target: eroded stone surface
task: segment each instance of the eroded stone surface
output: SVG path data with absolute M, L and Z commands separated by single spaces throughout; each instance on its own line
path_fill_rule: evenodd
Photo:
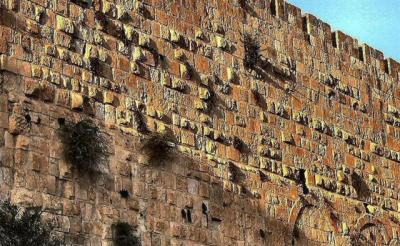
M 302 16 L 299 9 L 281 0 L 267 1 L 120 1 L 6 1 L 0 15 L 0 192 L 3 198 L 24 206 L 43 206 L 46 211 L 44 216 L 55 219 L 58 233 L 63 235 L 67 245 L 112 245 L 111 223 L 122 220 L 135 226 L 144 245 L 350 245 L 355 242 L 365 244 L 394 245 L 398 244 L 400 213 L 399 181 L 400 145 L 399 64 L 371 47 L 360 44 L 340 31 L 332 33 L 329 26 L 311 15 Z M 63 121 L 74 122 L 91 118 L 110 139 L 106 165 L 102 166 L 102 175 L 94 181 L 73 171 L 63 156 L 63 147 L 58 132 Z M 160 166 L 145 162 L 141 149 L 144 138 L 154 132 L 170 134 L 173 157 Z M 244 66 L 244 60 L 249 57 L 244 41 L 245 32 L 260 44 L 261 54 L 253 54 L 254 65 L 251 69 Z M 121 198 L 120 190 L 129 191 L 129 198 Z

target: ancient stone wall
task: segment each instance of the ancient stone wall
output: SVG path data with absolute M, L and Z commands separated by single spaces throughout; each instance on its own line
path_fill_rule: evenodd
M 281 0 L 109 0 L 0 0 L 0 128 L 1 134 L 0 197 L 22 206 L 43 206 L 45 217 L 54 221 L 59 236 L 69 245 L 113 245 L 111 224 L 117 221 L 126 221 L 135 226 L 143 245 L 349 245 L 353 244 L 398 245 L 400 218 L 399 188 L 400 160 L 400 109 L 399 64 L 376 50 L 339 31 L 333 32 L 328 24 Z M 62 155 L 63 146 L 58 133 L 61 122 L 77 122 L 83 119 L 93 119 L 110 141 L 109 154 L 105 171 L 94 181 L 73 171 Z M 142 142 L 151 132 L 174 136 L 173 158 L 161 165 L 150 164 L 141 151 Z M 129 192 L 129 197 L 121 197 L 120 191 Z

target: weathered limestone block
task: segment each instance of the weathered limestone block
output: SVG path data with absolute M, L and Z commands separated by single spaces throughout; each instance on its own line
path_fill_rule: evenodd
M 282 142 L 290 144 L 294 144 L 294 139 L 291 133 L 289 132 L 282 132 L 281 134 L 281 138 Z
M 208 108 L 209 108 L 207 103 L 201 100 L 195 100 L 195 107 L 197 110 L 204 111 L 208 110 Z
M 139 47 L 135 47 L 133 52 L 132 59 L 133 57 L 133 61 L 138 62 L 140 62 L 144 60 L 145 56 L 141 48 Z
M 190 79 L 191 77 L 191 73 L 190 68 L 187 64 L 181 63 L 180 66 L 180 72 L 181 78 L 186 79 Z
M 77 109 L 82 109 L 84 101 L 83 96 L 81 94 L 73 92 L 72 94 L 71 92 L 71 108 L 76 110 Z
M 220 36 L 216 36 L 215 39 L 215 40 L 217 47 L 223 50 L 224 50 L 228 49 L 229 45 L 225 38 Z
M 183 91 L 185 90 L 185 82 L 177 78 L 174 78 L 172 79 L 171 88 L 182 92 Z
M 199 87 L 198 91 L 200 99 L 205 100 L 207 100 L 211 98 L 211 94 L 209 90 L 209 89 L 203 87 Z
M 138 42 L 139 46 L 145 47 L 147 48 L 151 48 L 151 40 L 149 36 L 144 34 L 139 34 L 139 40 Z
M 65 33 L 73 34 L 74 32 L 74 26 L 72 20 L 66 18 L 62 16 L 57 15 L 56 20 L 56 29 L 60 31 L 67 32 Z
M 165 72 L 163 72 L 162 71 L 160 80 L 162 85 L 167 87 L 171 87 L 172 86 L 171 82 L 171 78 L 169 74 Z
M 174 58 L 179 61 L 183 62 L 187 59 L 186 58 L 184 51 L 181 49 L 176 49 L 174 52 Z
M 237 76 L 236 73 L 233 68 L 228 67 L 227 70 L 227 78 L 228 82 L 232 82 L 231 83 L 235 82 Z
M 174 30 L 170 30 L 170 33 L 169 40 L 174 43 L 179 43 L 181 41 L 182 37 L 178 32 Z
M 133 74 L 137 75 L 141 75 L 142 74 L 142 70 L 139 64 L 135 62 L 131 62 L 130 65 L 130 70 Z

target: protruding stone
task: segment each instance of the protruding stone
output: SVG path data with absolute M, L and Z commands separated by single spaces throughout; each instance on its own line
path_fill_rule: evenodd
M 342 229 L 343 235 L 347 236 L 348 234 L 349 236 L 349 228 L 347 224 L 348 223 L 343 222 L 342 225 Z
M 228 67 L 227 70 L 227 80 L 230 82 L 234 82 L 236 78 L 236 74 L 234 70 L 232 68 Z
M 180 74 L 182 78 L 186 79 L 190 79 L 191 75 L 190 70 L 188 66 L 189 65 L 184 64 L 180 64 Z
M 171 79 L 168 73 L 164 72 L 161 75 L 161 76 L 160 80 L 162 85 L 167 87 L 171 87 Z
M 228 44 L 226 40 L 224 40 L 226 39 L 220 36 L 216 36 L 215 38 L 217 47 L 224 50 L 228 48 Z
M 315 184 L 319 186 L 323 186 L 324 182 L 324 181 L 321 175 L 317 174 L 315 176 Z
M 174 52 L 174 57 L 175 59 L 180 61 L 184 61 L 186 57 L 185 58 L 185 54 L 183 50 L 181 49 L 176 49 Z
M 342 171 L 338 171 L 337 174 L 337 178 L 339 182 L 344 182 L 346 178 L 346 176 L 344 172 Z
M 197 39 L 204 40 L 205 39 L 205 35 L 203 31 L 200 29 L 198 29 L 197 31 L 196 29 L 195 36 Z
M 281 138 L 282 142 L 289 144 L 293 144 L 294 142 L 294 140 L 292 134 L 289 132 L 282 132 L 281 134 Z
M 66 17 L 60 16 L 58 15 L 56 19 L 56 29 L 67 33 L 72 34 L 74 33 L 74 27 L 73 23 L 70 19 L 64 18 Z
M 139 65 L 140 64 L 138 64 L 135 62 L 131 62 L 130 65 L 130 70 L 133 74 L 140 75 L 141 73 L 141 69 Z
M 201 100 L 196 100 L 195 103 L 195 108 L 198 110 L 207 110 L 208 108 L 208 104 L 205 102 Z
M 151 41 L 148 35 L 142 34 L 140 34 L 139 37 L 139 43 L 138 41 L 139 46 L 150 48 L 151 46 Z
M 71 108 L 74 109 L 82 109 L 84 101 L 83 96 L 81 94 L 73 92 L 72 94 L 71 92 Z
M 377 207 L 376 207 L 372 205 L 367 205 L 366 208 L 368 213 L 373 214 L 375 214 L 377 210 Z
M 175 43 L 179 43 L 181 40 L 181 35 L 174 30 L 170 30 L 170 41 Z
M 282 166 L 282 171 L 283 177 L 290 177 L 291 173 L 291 168 L 285 165 Z
M 128 15 L 128 11 L 124 5 L 122 4 L 116 6 L 117 10 L 117 19 L 120 20 L 121 20 L 127 17 Z
M 143 53 L 142 49 L 140 47 L 136 47 L 134 48 L 133 57 L 133 61 L 140 62 L 144 60 L 145 56 Z
M 205 100 L 206 100 L 210 99 L 211 95 L 210 91 L 207 88 L 199 87 L 199 95 L 200 99 Z
M 185 85 L 183 81 L 177 78 L 174 78 L 172 81 L 171 88 L 179 91 L 184 91 L 185 89 Z
M 129 25 L 125 25 L 123 26 L 125 38 L 129 41 L 132 41 L 133 40 L 135 36 L 135 32 L 133 27 Z

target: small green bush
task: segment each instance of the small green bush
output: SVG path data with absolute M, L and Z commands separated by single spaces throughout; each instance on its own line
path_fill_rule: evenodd
M 3 202 L 0 207 L 0 246 L 51 246 L 62 245 L 57 239 L 51 237 L 51 233 L 52 229 L 50 225 L 46 224 L 41 221 L 41 209 L 36 207 L 27 208 L 23 210 L 8 202 Z
M 101 134 L 100 129 L 91 121 L 87 120 L 83 120 L 75 124 L 66 122 L 60 126 L 60 136 L 64 145 L 63 152 L 65 159 L 73 165 L 77 170 L 91 173 L 99 171 L 99 165 L 104 162 L 107 156 L 107 151 L 108 145 L 107 140 L 103 134 Z
M 114 242 L 116 246 L 140 246 L 141 244 L 140 240 L 139 239 L 135 234 L 135 232 L 133 226 L 125 222 L 118 222 L 114 224 L 113 224 L 112 228 L 114 233 Z

